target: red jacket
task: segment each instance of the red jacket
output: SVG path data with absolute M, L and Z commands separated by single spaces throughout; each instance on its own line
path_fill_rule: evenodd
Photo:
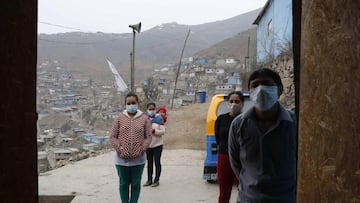
M 125 110 L 122 114 L 121 112 L 118 117 L 114 119 L 110 133 L 110 141 L 112 146 L 116 151 L 120 158 L 127 160 L 131 160 L 142 156 L 149 146 L 151 142 L 151 136 L 152 130 L 151 125 L 148 119 L 148 116 L 139 111 L 137 113 L 133 118 L 129 116 Z

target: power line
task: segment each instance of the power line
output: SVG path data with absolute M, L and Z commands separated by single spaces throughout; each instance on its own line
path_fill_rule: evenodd
M 74 45 L 88 45 L 102 43 L 107 42 L 114 41 L 118 39 L 123 38 L 123 36 L 120 37 L 108 40 L 97 41 L 93 42 L 73 42 L 54 40 L 45 39 L 41 38 L 38 38 L 38 40 L 53 43 L 63 44 Z M 57 27 L 73 30 L 83 32 L 88 32 L 90 31 L 85 31 L 81 29 L 67 26 L 51 23 L 42 21 L 38 21 L 38 23 L 44 24 Z M 165 37 L 166 38 L 173 41 L 174 40 L 179 40 L 180 38 Z M 164 38 L 164 36 L 162 36 L 156 35 L 152 33 L 150 36 L 152 35 L 153 37 Z M 162 44 L 158 44 L 154 46 L 157 47 L 161 47 L 162 45 Z M 145 48 L 152 47 L 153 49 L 154 45 L 150 45 L 145 47 Z M 168 42 L 164 42 L 163 44 L 168 44 Z
M 38 21 L 38 23 L 44 24 L 56 27 L 64 28 L 66 29 L 80 31 L 84 32 L 88 32 L 90 31 L 85 31 L 81 29 L 77 28 L 70 27 L 57 24 L 46 22 L 42 21 Z
M 74 45 L 91 45 L 96 44 L 109 42 L 117 40 L 121 38 L 123 38 L 123 36 L 122 36 L 108 40 L 102 40 L 91 42 L 71 42 L 67 41 L 51 40 L 42 38 L 38 38 L 39 41 L 44 41 L 44 42 L 61 44 Z M 44 24 L 48 25 L 67 29 L 86 33 L 87 32 L 92 32 L 96 33 L 101 31 L 87 31 L 77 28 L 66 26 L 48 22 L 42 21 L 38 21 L 38 23 Z M 159 34 L 149 33 L 148 32 L 149 36 L 150 36 L 163 39 L 165 38 L 173 42 L 178 40 L 182 40 L 182 37 L 172 37 L 168 35 L 166 36 L 160 36 Z M 169 42 L 165 42 L 156 44 L 152 45 L 148 45 L 141 48 L 144 48 L 142 49 L 163 47 L 165 45 L 169 44 Z M 198 29 L 194 32 L 199 33 L 206 32 L 209 28 L 205 27 L 201 28 L 203 29 Z M 208 42 L 202 38 L 198 36 L 194 35 L 193 37 L 198 41 L 203 41 L 204 43 Z M 120 34 L 122 33 L 117 33 Z
M 71 42 L 67 41 L 51 40 L 40 38 L 38 38 L 39 41 L 43 41 L 53 43 L 63 44 L 74 45 L 90 45 L 104 43 L 113 41 L 117 40 L 121 38 L 124 38 L 122 37 L 117 37 L 117 38 L 106 40 L 102 40 L 90 42 Z

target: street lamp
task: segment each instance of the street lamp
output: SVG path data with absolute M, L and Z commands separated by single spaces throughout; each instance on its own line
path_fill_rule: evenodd
M 135 55 L 135 34 L 136 32 L 140 33 L 141 29 L 141 22 L 137 23 L 139 24 L 129 25 L 130 29 L 131 27 L 133 31 L 133 49 L 131 53 L 131 91 L 134 92 L 134 71 Z

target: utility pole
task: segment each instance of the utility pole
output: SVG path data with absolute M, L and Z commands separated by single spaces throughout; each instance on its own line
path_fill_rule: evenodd
M 245 68 L 246 72 L 250 72 L 249 55 L 250 41 L 250 37 L 249 35 L 248 40 L 247 55 L 245 57 Z
M 132 63 L 131 70 L 131 92 L 134 92 L 134 69 L 135 63 L 134 65 L 135 61 L 135 29 L 133 29 L 133 48 L 131 53 L 132 57 L 132 61 L 131 65 Z
M 133 83 L 134 85 L 133 69 L 134 65 L 133 64 L 133 53 L 131 50 L 130 55 L 130 65 L 131 63 L 130 72 L 130 76 L 131 80 L 130 85 L 130 92 L 133 92 L 134 87 Z
M 173 94 L 171 106 L 171 111 L 173 108 L 174 99 L 176 94 L 176 89 L 178 77 L 180 70 L 181 66 L 181 62 L 183 55 L 184 50 L 191 30 L 189 29 L 185 40 L 184 43 L 181 54 L 179 64 L 177 71 L 176 77 L 175 80 L 175 84 Z
M 131 92 L 134 92 L 134 71 L 135 55 L 135 36 L 136 32 L 140 33 L 141 29 L 141 22 L 137 23 L 139 24 L 129 25 L 130 28 L 132 28 L 133 34 L 133 45 L 132 49 L 133 47 L 131 54 L 130 52 L 131 58 Z

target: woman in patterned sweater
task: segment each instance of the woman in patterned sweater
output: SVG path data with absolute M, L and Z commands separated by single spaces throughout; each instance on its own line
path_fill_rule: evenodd
M 125 98 L 126 108 L 113 122 L 110 134 L 110 140 L 112 147 L 116 150 L 115 163 L 119 179 L 119 190 L 121 201 L 124 203 L 137 203 L 140 194 L 141 182 L 141 178 L 146 158 L 145 153 L 151 142 L 151 134 L 152 128 L 147 115 L 143 114 L 139 109 L 138 111 L 139 100 L 137 95 L 133 93 L 128 93 Z M 131 193 L 129 196 L 129 188 L 131 186 Z

